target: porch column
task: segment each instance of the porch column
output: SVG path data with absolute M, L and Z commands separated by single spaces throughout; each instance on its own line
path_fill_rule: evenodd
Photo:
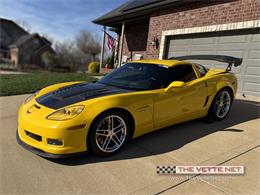
M 118 66 L 120 67 L 122 62 L 123 47 L 124 38 L 125 24 L 126 23 L 122 23 L 122 26 L 120 38 L 119 53 L 118 57 L 119 57 L 118 63 L 119 62 Z
M 102 43 L 101 48 L 100 63 L 100 68 L 99 72 L 101 73 L 103 63 L 104 55 L 105 40 L 106 36 L 106 26 L 103 26 L 103 30 Z

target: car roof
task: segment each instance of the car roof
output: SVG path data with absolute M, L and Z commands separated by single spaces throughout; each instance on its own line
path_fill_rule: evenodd
M 146 59 L 142 60 L 132 61 L 135 63 L 140 63 L 153 64 L 157 64 L 166 66 L 170 66 L 170 67 L 181 64 L 191 64 L 191 63 L 186 61 L 170 60 L 161 60 L 149 59 Z

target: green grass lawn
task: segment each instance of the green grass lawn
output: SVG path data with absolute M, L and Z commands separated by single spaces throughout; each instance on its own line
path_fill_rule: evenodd
M 21 94 L 32 93 L 40 89 L 50 85 L 63 82 L 74 81 L 87 81 L 89 82 L 97 80 L 96 78 L 93 78 L 91 74 L 81 73 L 53 73 L 47 72 L 49 73 L 33 73 L 17 75 L 11 74 L 13 75 L 0 75 L 0 96 L 4 96 L 15 95 Z

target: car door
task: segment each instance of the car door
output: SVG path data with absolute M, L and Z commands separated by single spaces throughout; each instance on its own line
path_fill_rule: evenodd
M 165 78 L 162 84 L 162 89 L 159 89 L 155 97 L 154 104 L 154 125 L 155 129 L 161 128 L 169 125 L 197 118 L 202 114 L 203 106 L 207 98 L 207 86 L 205 81 L 202 80 L 196 72 L 192 64 L 180 64 L 172 67 Z M 165 88 L 173 81 L 181 81 L 185 82 L 184 87 L 174 89 L 168 92 L 165 92 Z

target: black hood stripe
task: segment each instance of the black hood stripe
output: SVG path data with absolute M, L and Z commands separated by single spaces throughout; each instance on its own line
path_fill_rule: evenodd
M 99 83 L 79 83 L 81 84 L 76 84 L 64 87 L 61 88 L 37 98 L 36 101 L 40 104 L 53 109 L 57 109 L 77 103 L 90 99 L 116 94 L 123 93 L 127 93 L 132 91 L 134 90 L 129 90 L 115 87 L 106 85 Z

